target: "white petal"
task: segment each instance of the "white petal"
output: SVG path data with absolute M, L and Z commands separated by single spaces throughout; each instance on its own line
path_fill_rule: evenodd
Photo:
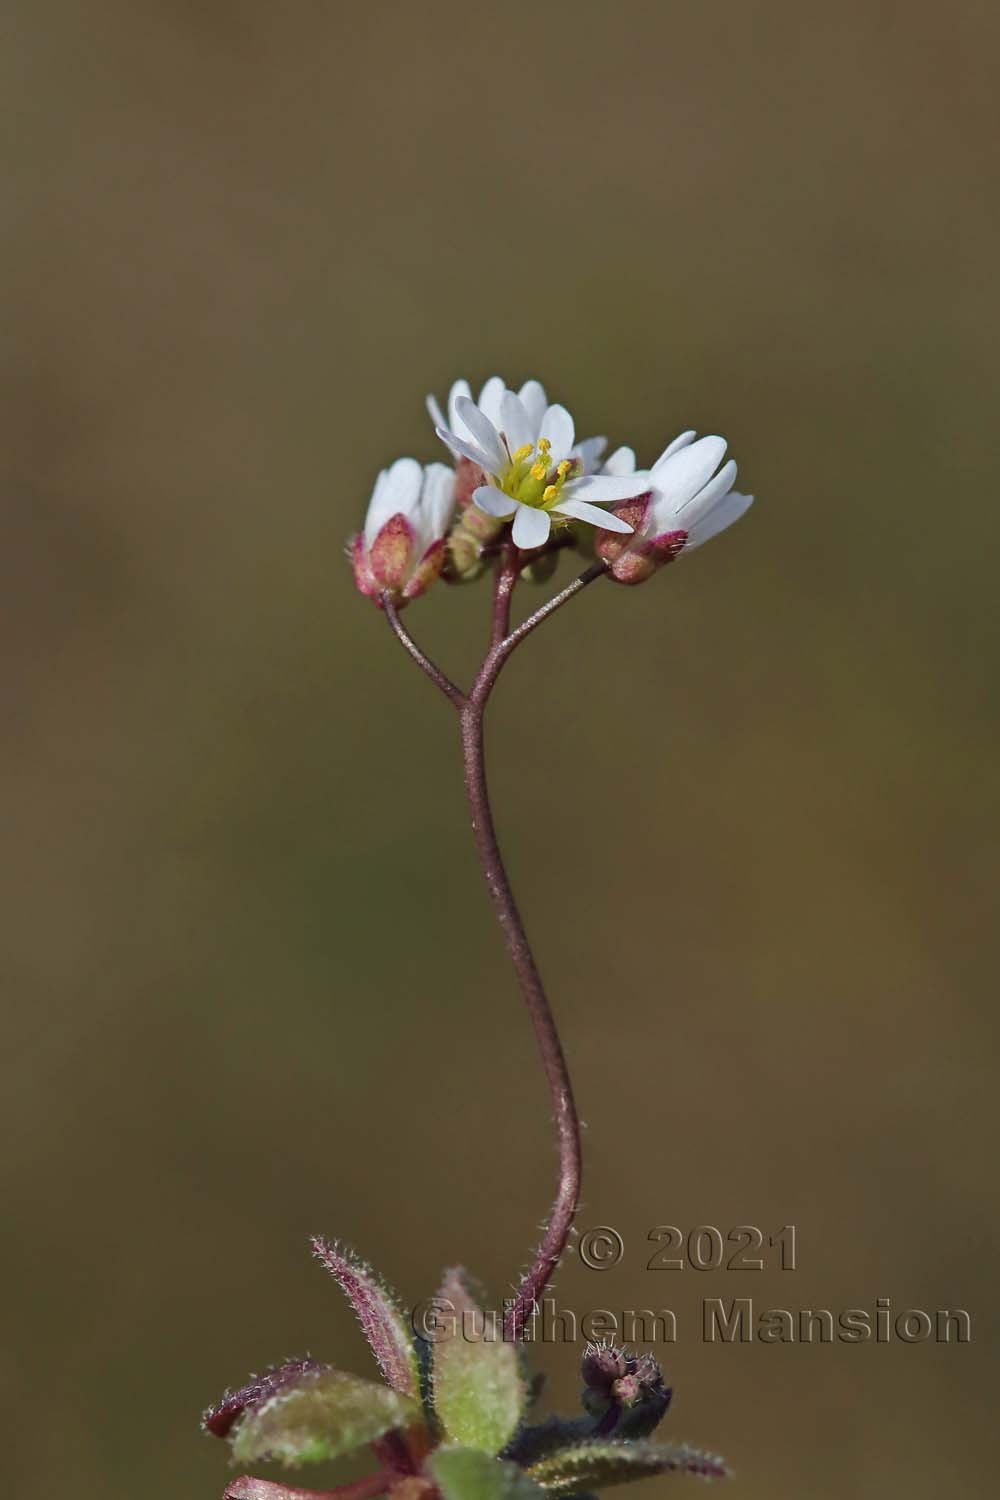
M 512 534 L 515 545 L 526 550 L 541 546 L 547 541 L 551 525 L 549 513 L 539 508 L 518 504 L 514 520 Z
M 655 466 L 690 444 L 696 437 L 695 429 L 683 432 L 666 447 L 656 461 Z
M 620 476 L 634 474 L 636 467 L 636 458 L 634 450 L 626 445 L 615 450 L 604 463 L 602 470 L 603 474 Z
M 632 498 L 649 491 L 651 482 L 648 471 L 639 471 L 630 475 L 602 475 L 587 476 L 571 481 L 566 488 L 567 495 L 571 492 L 572 498 L 600 502 L 617 501 Z
M 497 518 L 505 519 L 514 513 L 518 503 L 495 486 L 480 486 L 473 493 L 472 499 L 479 509 Z
M 607 439 L 601 435 L 580 441 L 573 451 L 573 457 L 578 458 L 582 464 L 584 475 L 594 472 L 597 468 L 607 444 Z
M 440 406 L 435 395 L 430 393 L 425 398 L 426 406 L 432 422 L 435 428 L 446 426 L 445 419 Z
M 729 460 L 711 480 L 689 500 L 673 508 L 674 515 L 686 530 L 697 523 L 698 518 L 712 508 L 715 502 L 731 490 L 736 478 L 737 466 L 734 460 Z
M 454 382 L 449 393 L 448 404 L 448 426 L 460 436 L 469 436 L 460 420 L 457 408 L 458 397 L 471 397 L 471 389 L 467 380 L 459 379 Z
M 419 538 L 421 545 L 421 553 L 446 533 L 450 524 L 455 504 L 455 471 L 448 466 L 440 463 L 433 463 L 425 467 L 420 512 Z
M 437 435 L 457 458 L 466 458 L 487 472 L 493 472 L 494 464 L 490 457 L 474 444 L 461 438 L 446 428 L 439 427 L 435 429 Z
M 500 415 L 501 402 L 505 389 L 505 383 L 500 376 L 495 376 L 486 381 L 481 391 L 478 403 L 479 408 L 497 430 L 501 430 L 502 426 Z
M 497 431 L 489 420 L 469 397 L 459 396 L 456 402 L 456 407 L 461 420 L 469 430 L 474 440 L 494 461 L 495 465 L 499 466 L 503 464 L 506 457 Z
M 709 436 L 683 447 L 666 459 L 658 461 L 651 472 L 652 485 L 657 495 L 657 504 L 676 510 L 694 496 L 709 480 L 724 457 L 727 445 L 723 437 Z
M 552 507 L 554 511 L 578 520 L 586 522 L 599 528 L 628 534 L 634 530 L 631 524 L 616 516 L 582 500 L 569 499 Z
M 568 456 L 574 446 L 575 430 L 573 420 L 567 409 L 559 404 L 548 407 L 542 419 L 538 438 L 547 438 L 551 444 L 551 455 L 553 463 L 557 463 Z
M 511 454 L 524 446 L 533 445 L 536 435 L 523 404 L 518 396 L 512 390 L 505 390 L 501 402 L 501 428 L 505 435 Z
M 403 458 L 398 460 L 387 470 L 381 472 L 376 481 L 366 517 L 364 530 L 366 542 L 370 546 L 386 521 L 393 515 L 400 512 L 409 517 L 418 502 L 422 480 L 422 469 L 418 462 L 411 458 Z
M 364 532 L 366 544 L 369 548 L 390 513 L 386 503 L 386 484 L 387 474 L 384 469 L 377 476 L 367 510 L 365 519 Z
M 709 514 L 696 523 L 689 535 L 684 552 L 694 549 L 726 529 L 741 517 L 749 508 L 753 501 L 753 496 L 732 491 L 717 502 Z
M 522 385 L 518 394 L 529 420 L 532 430 L 532 442 L 537 437 L 548 402 L 544 387 L 536 380 L 529 380 Z

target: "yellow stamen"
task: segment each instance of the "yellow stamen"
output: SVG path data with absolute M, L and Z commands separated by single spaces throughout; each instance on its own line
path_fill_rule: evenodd
M 550 484 L 544 490 L 542 496 L 543 502 L 549 503 L 557 497 L 559 491 L 557 486 Z
M 523 462 L 532 454 L 533 448 L 531 444 L 525 444 L 516 450 L 512 457 L 512 461 L 515 463 Z
M 544 480 L 548 472 L 546 465 L 540 462 L 536 462 L 532 467 L 530 471 L 531 477 L 539 481 Z

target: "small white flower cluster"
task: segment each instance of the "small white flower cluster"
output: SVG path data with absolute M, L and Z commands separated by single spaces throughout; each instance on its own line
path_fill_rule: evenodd
M 614 579 L 627 584 L 642 582 L 667 561 L 718 534 L 745 513 L 753 498 L 735 491 L 736 463 L 723 461 L 728 444 L 720 437 L 685 432 L 670 443 L 649 470 L 639 470 L 632 449 L 621 447 L 602 462 L 607 443 L 602 436 L 577 441 L 573 418 L 563 405 L 549 404 L 544 388 L 532 379 L 515 392 L 499 377 L 490 378 L 474 401 L 468 381 L 456 381 L 449 394 L 446 418 L 434 396 L 426 398 L 435 431 L 455 457 L 456 470 L 437 463 L 422 468 L 415 459 L 400 459 L 378 477 L 363 531 L 353 541 L 354 574 L 360 591 L 377 600 L 387 590 L 399 604 L 419 596 L 443 570 L 449 533 L 465 525 L 474 555 L 510 521 L 513 544 L 525 552 L 546 548 L 552 528 L 583 522 L 598 529 L 596 549 Z

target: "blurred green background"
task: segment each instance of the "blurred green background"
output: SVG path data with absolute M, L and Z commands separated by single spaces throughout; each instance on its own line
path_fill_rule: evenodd
M 627 1242 L 621 1266 L 598 1274 L 569 1259 L 557 1295 L 575 1309 L 673 1306 L 682 1332 L 664 1359 L 677 1393 L 666 1431 L 725 1453 L 745 1499 L 994 1493 L 987 1443 L 995 1243 L 996 681 L 998 199 L 995 7 L 664 3 L 459 4 L 57 3 L 8 10 L 3 57 L 11 155 L 5 196 L 4 839 L 6 995 L 2 1134 L 6 1308 L 0 1379 L 17 1495 L 219 1496 L 227 1473 L 223 1446 L 198 1435 L 201 1406 L 272 1359 L 306 1351 L 369 1372 L 354 1321 L 304 1247 L 314 1230 L 352 1240 L 413 1300 L 458 1260 L 504 1292 L 538 1231 L 555 1174 L 543 1081 L 471 852 L 450 715 L 354 589 L 340 553 L 379 467 L 401 453 L 440 458 L 422 403 L 457 376 L 541 377 L 588 431 L 635 443 L 646 462 L 683 426 L 725 432 L 758 505 L 740 527 L 638 591 L 598 585 L 524 647 L 491 710 L 493 781 L 503 841 L 564 1031 L 588 1132 L 584 1226 L 614 1224 Z M 972 1345 L 704 1346 L 697 1330 L 701 1297 L 747 1295 L 763 1306 L 967 1307 Z M 650 1226 L 799 1226 L 796 1273 L 649 1273 Z M 486 591 L 438 588 L 411 610 L 408 623 L 455 674 L 469 673 L 484 638 Z M 553 1401 L 576 1404 L 578 1349 L 542 1350 Z

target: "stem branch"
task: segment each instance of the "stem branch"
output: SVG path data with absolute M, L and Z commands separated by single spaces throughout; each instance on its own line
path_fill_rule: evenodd
M 407 652 L 430 679 L 458 710 L 466 701 L 465 695 L 451 679 L 431 661 L 417 644 L 401 621 L 397 608 L 389 592 L 385 591 L 380 597 L 386 617 L 394 633 Z

